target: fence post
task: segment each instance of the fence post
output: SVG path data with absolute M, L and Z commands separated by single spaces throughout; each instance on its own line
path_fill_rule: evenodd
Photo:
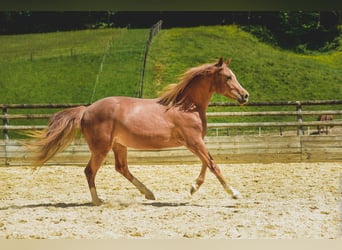
M 3 132 L 3 138 L 6 140 L 10 139 L 9 138 L 8 134 L 8 130 L 6 129 L 4 129 Z M 2 113 L 3 115 L 7 115 L 8 111 L 7 107 L 3 107 L 2 109 Z M 7 118 L 4 118 L 3 121 L 3 125 L 6 126 L 10 123 L 9 122 Z
M 302 116 L 301 112 L 302 110 L 302 106 L 300 101 L 297 101 L 296 110 L 298 114 L 297 117 L 297 122 L 301 123 L 303 120 L 302 121 Z M 298 126 L 297 129 L 297 134 L 298 136 L 303 135 L 304 135 L 303 127 L 302 126 Z
M 152 26 L 150 30 L 148 39 L 147 40 L 144 55 L 143 63 L 141 73 L 141 77 L 139 85 L 139 89 L 137 95 L 140 98 L 142 98 L 143 93 L 143 89 L 145 72 L 147 58 L 150 45 L 154 36 L 158 34 L 161 28 L 162 24 L 162 20 L 159 20 L 157 23 Z

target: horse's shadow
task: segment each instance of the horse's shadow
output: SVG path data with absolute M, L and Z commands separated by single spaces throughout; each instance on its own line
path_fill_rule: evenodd
M 190 206 L 192 205 L 188 202 L 145 202 L 141 204 L 147 206 L 160 207 L 179 207 L 186 206 Z
M 145 202 L 141 205 L 157 207 L 159 208 L 168 207 L 212 207 L 216 205 L 202 204 L 196 204 L 188 202 Z M 236 205 L 227 205 L 222 207 L 229 208 L 236 208 Z
M 44 203 L 36 204 L 16 205 L 12 205 L 4 207 L 0 207 L 0 210 L 15 209 L 36 208 L 50 208 L 48 207 L 56 208 L 67 208 L 88 207 L 94 207 L 93 203 L 89 202 L 85 203 L 65 203 L 62 202 L 58 203 Z M 196 204 L 188 202 L 142 202 L 141 205 L 161 208 L 166 207 L 211 207 L 215 205 L 201 204 Z M 234 205 L 227 205 L 226 208 L 236 208 L 236 206 Z M 105 202 L 104 205 L 106 204 Z
M 60 208 L 64 208 L 83 207 L 90 207 L 95 206 L 91 203 L 90 202 L 86 203 L 44 203 L 36 204 L 18 205 L 13 205 L 5 207 L 0 207 L 0 210 L 15 209 L 34 208 L 39 208 L 43 207 L 47 208 L 49 207 Z

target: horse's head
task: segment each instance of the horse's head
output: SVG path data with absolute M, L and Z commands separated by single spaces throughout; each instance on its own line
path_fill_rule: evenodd
M 214 65 L 215 69 L 215 75 L 214 73 L 215 79 L 214 78 L 215 86 L 215 90 L 217 93 L 233 99 L 233 100 L 237 100 L 241 105 L 245 104 L 248 102 L 249 94 L 240 84 L 237 79 L 234 73 L 228 67 L 230 63 L 231 59 L 229 59 L 225 62 L 224 63 L 223 58 L 220 58 L 218 62 Z

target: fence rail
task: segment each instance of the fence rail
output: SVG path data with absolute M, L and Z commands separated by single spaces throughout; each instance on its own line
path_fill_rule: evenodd
M 258 122 L 238 123 L 209 123 L 208 126 L 210 128 L 236 128 L 257 127 L 288 127 L 309 126 L 342 126 L 342 121 L 311 121 L 307 122 Z
M 321 105 L 333 105 L 342 104 L 342 100 L 307 100 L 305 101 L 289 101 L 269 102 L 253 102 L 246 104 L 249 106 L 294 106 Z M 220 102 L 212 102 L 208 105 L 211 106 L 217 106 L 215 107 L 222 106 L 235 106 L 239 105 L 234 103 Z
M 249 112 L 213 112 L 207 113 L 207 117 L 220 117 L 241 116 L 290 116 L 307 115 L 342 115 L 342 111 L 338 110 L 326 110 L 322 111 L 300 111 L 302 112 L 294 111 L 261 111 Z

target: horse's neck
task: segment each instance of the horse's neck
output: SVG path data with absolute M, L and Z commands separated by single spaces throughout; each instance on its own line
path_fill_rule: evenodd
M 186 94 L 191 102 L 195 105 L 198 112 L 203 114 L 205 115 L 207 109 L 211 98 L 213 94 L 213 92 L 210 88 L 210 84 L 204 79 L 196 83 L 193 83 L 189 89 L 187 89 L 187 93 Z

